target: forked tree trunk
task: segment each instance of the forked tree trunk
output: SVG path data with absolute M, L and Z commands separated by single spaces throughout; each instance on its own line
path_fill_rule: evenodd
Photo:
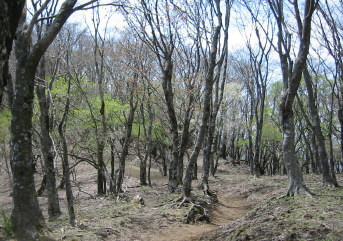
M 218 47 L 219 36 L 221 29 L 222 25 L 221 18 L 222 16 L 220 11 L 219 2 L 216 1 L 217 7 L 218 20 L 219 22 L 214 31 L 212 39 L 211 51 L 209 57 L 209 66 L 208 71 L 206 75 L 205 81 L 204 96 L 202 119 L 200 128 L 195 146 L 190 158 L 186 171 L 183 182 L 182 194 L 186 199 L 190 198 L 191 194 L 191 186 L 192 180 L 193 168 L 196 162 L 200 151 L 202 147 L 205 136 L 208 129 L 208 123 L 210 118 L 211 110 L 211 103 L 212 93 L 214 81 L 214 71 L 217 64 L 216 59 Z M 207 191 L 207 186 L 205 187 Z
M 35 188 L 32 155 L 32 125 L 34 85 L 35 74 L 39 61 L 66 21 L 73 11 L 73 8 L 77 1 L 75 0 L 65 0 L 62 5 L 59 12 L 55 17 L 52 23 L 43 37 L 37 41 L 35 45 L 31 46 L 31 37 L 34 19 L 30 25 L 17 31 L 16 46 L 16 80 L 13 93 L 13 97 L 11 109 L 12 113 L 11 128 L 12 140 L 11 151 L 11 155 L 13 178 L 13 207 L 11 219 L 15 232 L 19 240 L 36 240 L 39 235 L 39 230 L 44 223 L 44 219 L 38 204 Z M 46 0 L 42 7 L 49 2 Z M 37 19 L 40 15 L 34 15 Z M 24 17 L 22 23 L 25 23 Z

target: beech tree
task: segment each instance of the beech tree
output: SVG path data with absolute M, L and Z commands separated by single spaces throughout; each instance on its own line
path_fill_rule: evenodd
M 48 211 L 50 219 L 60 215 L 61 213 L 59 205 L 59 200 L 56 185 L 55 170 L 54 166 L 55 152 L 54 143 L 50 133 L 52 129 L 51 124 L 50 118 L 51 118 L 49 111 L 50 110 L 51 100 L 50 96 L 46 94 L 47 90 L 46 71 L 46 62 L 44 54 L 40 61 L 38 68 L 35 87 L 38 99 L 40 112 L 40 127 L 41 131 L 40 136 L 41 141 L 40 143 L 44 161 L 44 174 L 41 188 L 39 189 L 38 196 L 42 193 L 46 185 L 48 197 Z M 48 19 L 47 21 L 42 21 L 36 24 L 37 38 L 40 39 L 44 33 L 46 27 L 51 24 L 50 16 L 55 14 L 55 5 L 57 2 L 50 7 L 41 15 Z M 38 2 L 33 4 L 33 8 L 36 13 L 38 9 Z M 51 85 L 53 82 L 52 80 L 49 86 L 49 92 L 51 89 Z
M 329 72 L 334 82 L 333 87 L 333 93 L 338 104 L 337 117 L 339 121 L 340 125 L 340 133 L 341 161 L 342 164 L 343 160 L 343 96 L 342 92 L 343 80 L 342 81 L 343 64 L 342 57 L 341 57 L 343 49 L 342 36 L 342 17 L 343 3 L 342 1 L 334 2 L 330 2 L 326 0 L 320 6 L 320 10 L 318 14 L 317 23 L 319 29 L 320 41 L 321 45 L 323 45 L 328 52 L 333 64 L 327 63 L 326 64 L 328 71 L 324 72 L 327 79 Z M 330 155 L 330 169 L 332 181 L 327 183 L 337 186 L 338 184 L 335 177 L 332 148 L 330 148 L 330 152 L 332 155 Z M 330 136 L 330 144 L 332 144 L 331 135 Z M 324 60 L 323 59 L 322 63 L 329 62 Z
M 214 143 L 216 130 L 217 118 L 219 111 L 223 98 L 224 92 L 224 88 L 227 81 L 228 57 L 228 40 L 231 8 L 233 1 L 225 1 L 225 11 L 223 27 L 223 40 L 219 40 L 217 44 L 218 46 L 217 55 L 218 53 L 218 61 L 214 64 L 216 65 L 215 74 L 213 78 L 214 83 L 214 95 L 212 101 L 212 93 L 211 95 L 210 112 L 210 116 L 208 122 L 208 128 L 205 140 L 204 148 L 203 153 L 204 153 L 203 162 L 202 179 L 199 187 L 203 188 L 206 193 L 209 193 L 208 181 L 210 169 L 214 170 L 213 148 L 215 147 Z M 210 65 L 212 60 L 207 60 Z M 217 18 L 222 17 L 220 13 Z M 222 45 L 222 49 L 220 48 Z
M 167 114 L 169 119 L 170 131 L 172 138 L 172 144 L 170 165 L 169 172 L 169 188 L 170 192 L 175 192 L 178 184 L 178 165 L 180 165 L 179 156 L 179 141 L 178 124 L 174 102 L 173 77 L 174 63 L 173 56 L 176 44 L 176 33 L 177 25 L 175 21 L 172 17 L 177 17 L 176 11 L 172 11 L 173 1 L 165 1 L 163 6 L 159 0 L 151 1 L 143 1 L 140 1 L 139 6 L 135 6 L 136 11 L 134 14 L 135 21 L 131 21 L 131 25 L 135 30 L 136 33 L 141 33 L 139 36 L 147 45 L 150 48 L 157 58 L 159 67 L 162 74 L 162 85 L 165 103 L 167 108 Z M 140 21 L 142 16 L 145 21 Z M 140 26 L 138 29 L 136 25 Z
M 14 98 L 10 100 L 12 104 L 11 107 L 12 116 L 11 127 L 11 164 L 13 175 L 13 207 L 11 219 L 15 232 L 19 240 L 34 240 L 38 238 L 40 229 L 44 226 L 44 218 L 38 204 L 33 175 L 34 173 L 32 151 L 32 122 L 33 108 L 34 86 L 35 75 L 39 62 L 47 49 L 71 14 L 75 11 L 76 0 L 65 0 L 45 33 L 36 43 L 32 43 L 32 33 L 34 26 L 39 19 L 41 13 L 48 5 L 51 1 L 47 0 L 37 10 L 28 24 L 25 23 L 25 15 L 22 16 L 21 22 L 16 35 L 15 45 L 16 67 L 16 77 L 13 92 L 9 95 Z M 77 8 L 85 6 L 83 5 Z
M 207 66 L 205 76 L 205 82 L 203 100 L 203 107 L 200 127 L 198 133 L 197 140 L 187 166 L 185 174 L 183 181 L 182 194 L 184 198 L 183 202 L 187 201 L 191 198 L 192 168 L 197 160 L 198 156 L 203 145 L 204 139 L 207 131 L 210 118 L 211 110 L 211 105 L 213 86 L 215 79 L 215 70 L 220 61 L 224 61 L 224 57 L 226 56 L 227 36 L 228 32 L 227 32 L 229 21 L 231 3 L 229 0 L 225 1 L 225 7 L 224 24 L 223 26 L 223 21 L 222 8 L 219 0 L 215 1 L 206 2 L 208 9 L 212 14 L 211 15 L 216 19 L 210 19 L 210 23 L 212 24 L 211 43 L 209 48 L 208 57 L 206 64 Z M 224 34 L 223 33 L 224 40 L 222 53 L 219 57 L 219 62 L 217 60 L 217 54 L 219 50 L 219 46 L 221 34 L 224 25 Z M 211 195 L 208 189 L 208 185 L 204 182 L 204 189 L 206 193 Z M 218 71 L 219 76 L 220 71 Z
M 25 0 L 1 0 L 0 3 L 2 9 L 0 12 L 0 22 L 2 25 L 0 32 L 0 108 L 2 103 L 3 98 L 3 94 L 7 85 L 11 83 L 9 72 L 9 65 L 8 67 L 9 58 L 12 48 L 16 32 L 23 9 L 25 4 Z
M 281 67 L 283 83 L 283 89 L 280 107 L 281 123 L 283 135 L 283 155 L 289 179 L 289 186 L 286 195 L 291 196 L 300 192 L 303 191 L 308 194 L 312 195 L 312 194 L 307 187 L 303 179 L 303 174 L 300 166 L 297 160 L 295 152 L 294 133 L 294 120 L 293 105 L 301 79 L 303 70 L 306 64 L 307 56 L 309 51 L 311 36 L 311 27 L 313 14 L 319 2 L 315 0 L 305 0 L 304 5 L 303 19 L 301 20 L 301 24 L 298 23 L 298 29 L 300 37 L 298 53 L 294 62 L 291 58 L 292 43 L 291 42 L 291 36 L 286 24 L 285 11 L 284 12 L 285 5 L 283 0 L 268 0 L 268 3 L 276 22 L 278 30 L 277 50 L 279 55 Z M 291 3 L 296 14 L 300 16 L 299 4 L 297 0 Z

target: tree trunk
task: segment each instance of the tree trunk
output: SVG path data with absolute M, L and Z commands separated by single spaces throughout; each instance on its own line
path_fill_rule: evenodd
M 4 91 L 10 79 L 9 71 L 8 67 L 9 67 L 8 63 L 10 54 L 12 49 L 13 41 L 15 37 L 16 30 L 18 26 L 20 18 L 22 14 L 22 11 L 26 1 L 24 0 L 0 0 L 1 11 L 0 12 L 0 22 L 2 25 L 0 29 L 0 89 L 0 107 L 2 103 L 3 95 Z
M 17 68 L 18 69 L 15 87 L 16 92 L 14 96 L 12 107 L 11 132 L 12 136 L 11 141 L 11 163 L 13 178 L 13 206 L 11 219 L 15 233 L 16 233 L 19 240 L 35 240 L 38 236 L 39 229 L 43 227 L 44 223 L 44 218 L 38 204 L 34 182 L 34 173 L 32 149 L 32 116 L 33 94 L 34 72 L 28 70 L 35 68 L 30 68 L 27 66 L 20 68 L 26 62 L 19 62 Z M 17 55 L 22 54 L 18 47 Z M 16 44 L 19 45 L 19 40 Z M 19 68 L 21 72 L 19 74 Z
M 17 36 L 16 45 L 16 80 L 14 88 L 14 92 L 11 109 L 12 114 L 11 125 L 11 163 L 13 178 L 13 206 L 11 219 L 14 230 L 19 240 L 33 240 L 37 238 L 39 234 L 39 229 L 43 227 L 44 223 L 44 218 L 38 204 L 34 180 L 34 172 L 32 148 L 32 123 L 33 109 L 34 87 L 35 72 L 38 63 L 28 60 L 30 42 L 24 34 Z
M 191 107 L 194 101 L 194 97 L 192 93 L 191 93 L 187 107 L 185 111 L 185 115 L 184 120 L 183 129 L 182 133 L 180 146 L 179 151 L 179 155 L 178 157 L 179 161 L 177 173 L 177 179 L 179 184 L 182 184 L 183 173 L 184 169 L 184 163 L 183 161 L 185 153 L 187 149 L 187 147 L 189 140 L 190 135 L 189 130 L 191 120 L 192 116 L 192 107 Z M 191 92 L 191 88 L 187 89 Z
M 12 148 L 11 155 L 11 164 L 13 175 L 13 199 L 12 222 L 15 231 L 18 235 L 18 238 L 25 237 L 29 239 L 33 239 L 37 237 L 39 228 L 44 224 L 44 219 L 38 204 L 34 182 L 34 171 L 32 149 L 32 119 L 33 91 L 34 76 L 33 67 L 28 63 L 19 60 L 17 64 L 17 75 L 15 87 L 15 93 L 12 106 L 11 132 L 12 136 L 11 143 Z M 24 54 L 19 46 L 21 44 L 18 39 L 16 44 L 18 47 L 16 53 L 18 55 Z
M 70 172 L 68 156 L 68 151 L 67 142 L 64 134 L 65 130 L 67 116 L 69 111 L 70 101 L 70 85 L 71 87 L 70 79 L 68 79 L 68 90 L 64 113 L 61 122 L 59 123 L 58 130 L 60 136 L 62 148 L 62 152 L 63 178 L 66 189 L 66 195 L 67 199 L 68 209 L 70 223 L 73 227 L 75 224 L 75 216 L 73 200 L 73 196 L 71 184 L 70 179 Z
M 52 137 L 50 135 L 50 118 L 49 111 L 50 103 L 46 94 L 45 71 L 45 60 L 44 55 L 40 62 L 37 81 L 36 90 L 37 95 L 39 103 L 40 111 L 41 142 L 41 150 L 43 155 L 44 161 L 44 173 L 46 180 L 46 185 L 48 197 L 48 213 L 50 219 L 60 215 L 61 213 L 59 203 L 58 192 L 56 187 L 56 183 L 54 163 L 54 157 L 55 155 Z
M 299 194 L 301 190 L 305 191 L 306 193 L 310 193 L 304 182 L 301 168 L 298 162 L 295 154 L 294 133 L 294 119 L 292 110 L 282 110 L 281 122 L 282 126 L 283 136 L 283 147 L 282 145 L 284 159 L 287 172 L 289 180 L 289 185 L 288 190 L 286 196 L 292 196 L 295 194 Z
M 316 138 L 314 133 L 313 133 L 311 138 L 312 144 L 311 142 L 313 152 L 314 154 L 314 173 L 318 174 L 321 173 L 321 167 L 319 159 L 318 148 Z
M 332 138 L 333 120 L 333 110 L 334 100 L 334 96 L 332 93 L 331 97 L 330 104 L 331 107 L 329 111 L 329 125 L 328 134 L 329 138 L 330 156 L 330 167 L 329 171 L 331 175 L 331 180 L 332 182 L 328 184 L 335 186 L 336 187 L 338 187 L 338 183 L 336 178 L 334 166 L 334 162 L 333 147 Z
M 114 183 L 115 181 L 115 165 L 114 167 L 115 159 L 115 149 L 113 141 L 114 140 L 110 140 L 111 157 L 111 165 L 110 182 L 110 193 L 114 193 L 115 192 L 115 188 L 116 184 Z
M 147 161 L 149 153 L 148 155 L 147 151 L 144 155 L 145 156 L 141 158 L 140 163 L 140 185 L 147 185 Z
M 190 198 L 191 194 L 191 190 L 192 176 L 193 168 L 196 162 L 201 148 L 208 128 L 208 123 L 210 118 L 211 110 L 211 103 L 212 93 L 214 81 L 214 70 L 216 66 L 216 60 L 218 45 L 220 31 L 222 26 L 221 19 L 221 15 L 220 10 L 217 4 L 218 10 L 218 18 L 219 22 L 214 31 L 212 39 L 211 51 L 209 57 L 209 67 L 206 76 L 205 80 L 204 97 L 202 119 L 200 128 L 196 144 L 190 158 L 186 171 L 183 182 L 183 186 L 182 193 L 185 198 Z
M 32 148 L 32 123 L 35 73 L 39 62 L 41 58 L 68 18 L 72 14 L 74 5 L 76 4 L 76 0 L 65 0 L 62 5 L 59 12 L 55 17 L 52 23 L 44 36 L 37 41 L 35 45 L 31 46 L 31 36 L 33 27 L 33 23 L 17 31 L 16 46 L 16 80 L 13 92 L 13 99 L 9 101 L 12 103 L 11 109 L 12 113 L 11 126 L 11 132 L 12 136 L 11 145 L 11 161 L 13 176 L 13 206 L 11 220 L 16 234 L 19 240 L 30 240 L 37 239 L 39 235 L 38 231 L 44 223 L 44 219 L 38 204 L 35 188 L 34 179 Z M 25 16 L 22 16 L 22 23 L 25 24 Z
M 118 193 L 123 192 L 122 187 L 125 171 L 125 163 L 131 141 L 132 127 L 134 119 L 134 116 L 137 105 L 137 103 L 133 104 L 133 96 L 131 92 L 130 109 L 130 111 L 129 116 L 127 120 L 126 127 L 126 132 L 123 145 L 122 150 L 119 161 L 119 166 L 117 178 L 116 183 L 116 193 Z
M 298 2 L 294 1 L 293 5 L 296 15 L 296 19 L 298 24 L 298 28 L 300 39 L 300 43 L 298 53 L 294 64 L 290 57 L 291 46 L 286 46 L 283 43 L 290 38 L 288 31 L 284 29 L 285 27 L 285 22 L 283 8 L 284 2 L 277 3 L 277 1 L 268 1 L 270 7 L 277 22 L 278 30 L 278 51 L 281 65 L 283 84 L 283 90 L 280 107 L 281 122 L 283 135 L 283 146 L 282 146 L 285 165 L 289 179 L 289 187 L 286 195 L 290 197 L 301 190 L 308 194 L 312 195 L 304 183 L 302 171 L 300 166 L 296 159 L 294 135 L 294 123 L 293 106 L 295 97 L 300 84 L 303 70 L 306 64 L 307 57 L 309 50 L 311 35 L 311 30 L 312 16 L 317 6 L 318 1 L 310 0 L 305 0 L 304 17 L 302 21 L 299 10 Z
M 318 152 L 323 178 L 323 184 L 326 185 L 337 185 L 337 181 L 335 184 L 333 178 L 330 174 L 328 159 L 326 150 L 324 137 L 322 133 L 320 123 L 321 123 L 318 112 L 313 93 L 312 83 L 310 74 L 307 68 L 307 66 L 305 66 L 303 72 L 304 79 L 306 84 L 309 101 L 309 109 L 313 124 L 312 125 L 313 133 L 315 134 L 318 146 Z
M 172 140 L 172 147 L 170 164 L 169 171 L 169 179 L 168 186 L 170 192 L 175 192 L 178 184 L 177 178 L 178 176 L 179 154 L 179 143 L 178 130 L 177 125 L 178 127 L 175 111 L 173 97 L 172 78 L 173 64 L 171 55 L 166 56 L 166 66 L 163 70 L 163 80 L 162 85 L 164 93 L 166 103 L 167 107 L 167 111 L 171 128 Z
M 104 162 L 103 156 L 104 148 L 104 144 L 103 140 L 98 140 L 97 155 L 97 194 L 100 195 L 105 195 L 106 193 L 106 178 L 104 168 L 106 168 Z M 97 138 L 103 138 L 99 136 L 98 136 Z

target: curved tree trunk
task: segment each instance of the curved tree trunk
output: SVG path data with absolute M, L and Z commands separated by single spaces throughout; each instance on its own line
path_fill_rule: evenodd
M 299 87 L 303 70 L 306 64 L 307 57 L 309 50 L 311 35 L 311 28 L 312 16 L 319 2 L 315 0 L 305 0 L 304 17 L 301 19 L 298 2 L 294 0 L 293 5 L 298 25 L 300 40 L 299 50 L 294 64 L 290 57 L 291 45 L 287 45 L 283 44 L 290 38 L 289 33 L 285 28 L 284 7 L 284 2 L 279 2 L 275 0 L 269 0 L 268 3 L 276 20 L 278 29 L 278 52 L 280 59 L 283 81 L 283 90 L 280 107 L 280 111 L 283 137 L 283 154 L 289 180 L 289 187 L 286 195 L 291 196 L 302 190 L 306 193 L 312 195 L 312 194 L 305 185 L 301 168 L 296 158 L 294 136 L 294 126 L 293 103 Z
M 283 110 L 282 113 L 281 120 L 283 136 L 283 143 L 282 147 L 283 151 L 283 155 L 285 162 L 287 173 L 289 180 L 289 185 L 288 190 L 286 194 L 288 196 L 292 196 L 295 194 L 299 194 L 302 190 L 306 193 L 310 193 L 304 182 L 301 167 L 298 162 L 295 154 L 294 131 L 294 118 L 292 109 L 288 110 Z

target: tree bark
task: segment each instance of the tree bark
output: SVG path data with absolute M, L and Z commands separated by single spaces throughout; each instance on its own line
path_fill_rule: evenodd
M 133 124 L 135 111 L 137 106 L 137 101 L 135 104 L 133 98 L 133 93 L 131 93 L 130 106 L 130 110 L 126 125 L 126 132 L 123 145 L 122 150 L 119 161 L 119 165 L 118 174 L 116 180 L 116 193 L 119 193 L 123 191 L 122 188 L 123 181 L 125 172 L 125 163 L 131 141 L 132 127 Z
M 218 24 L 215 28 L 213 33 L 211 47 L 211 51 L 209 55 L 209 64 L 208 69 L 205 80 L 204 97 L 202 117 L 201 125 L 199 131 L 196 143 L 188 164 L 186 170 L 185 176 L 184 176 L 182 192 L 184 197 L 187 199 L 191 197 L 191 190 L 192 176 L 193 168 L 197 159 L 205 137 L 206 133 L 208 129 L 208 123 L 210 118 L 211 110 L 211 103 L 212 93 L 214 81 L 214 71 L 217 64 L 216 60 L 217 54 L 219 37 L 222 25 L 222 16 L 219 5 L 219 1 L 216 1 L 216 5 L 218 18 Z
M 66 194 L 68 207 L 69 219 L 71 225 L 74 226 L 75 224 L 75 216 L 73 200 L 73 196 L 71 184 L 70 179 L 70 172 L 68 156 L 68 151 L 67 142 L 64 133 L 65 132 L 66 120 L 69 111 L 70 101 L 70 85 L 71 87 L 70 79 L 68 79 L 68 89 L 67 98 L 66 102 L 63 116 L 61 122 L 59 123 L 58 130 L 60 136 L 62 148 L 62 156 L 63 174 L 63 178 L 66 188 Z
M 3 94 L 10 78 L 8 66 L 9 57 L 12 49 L 13 42 L 15 35 L 24 6 L 26 1 L 24 0 L 0 0 L 0 5 L 2 9 L 0 11 L 0 21 L 1 25 L 0 34 L 0 107 L 3 99 Z
M 294 133 L 294 119 L 292 109 L 287 111 L 282 111 L 281 121 L 283 134 L 283 146 L 282 146 L 286 169 L 289 180 L 289 185 L 288 190 L 286 196 L 292 196 L 299 193 L 302 190 L 308 193 L 310 193 L 304 182 L 301 168 L 298 162 L 295 154 Z
M 44 226 L 44 218 L 38 204 L 34 181 L 34 173 L 32 149 L 32 137 L 33 93 L 34 72 L 35 66 L 31 66 L 30 62 L 20 59 L 22 61 L 17 61 L 17 68 L 14 98 L 12 104 L 11 137 L 11 163 L 13 179 L 13 206 L 11 220 L 15 232 L 19 240 L 34 240 L 38 238 L 40 229 Z M 15 42 L 17 47 L 16 56 L 24 56 L 27 54 L 21 49 L 27 49 L 22 45 L 25 45 L 25 40 L 23 44 L 19 39 Z
M 17 33 L 15 45 L 16 45 L 16 81 L 14 86 L 12 104 L 11 109 L 12 113 L 11 128 L 12 139 L 11 143 L 11 157 L 13 177 L 13 206 L 11 219 L 14 230 L 19 240 L 33 240 L 38 238 L 39 234 L 39 229 L 44 225 L 44 219 L 39 207 L 35 190 L 33 173 L 32 138 L 32 124 L 34 85 L 35 74 L 39 61 L 66 21 L 73 11 L 73 8 L 77 1 L 75 0 L 65 0 L 60 9 L 60 11 L 56 16 L 43 37 L 40 39 L 31 47 L 31 36 L 33 27 L 36 19 L 32 19 L 32 22 L 28 25 L 24 24 L 25 20 L 24 16 L 22 20 L 23 25 Z
M 55 154 L 53 146 L 53 141 L 50 135 L 50 119 L 49 110 L 50 104 L 46 95 L 45 70 L 45 60 L 44 55 L 40 62 L 38 75 L 37 80 L 36 91 L 39 103 L 40 111 L 41 142 L 41 148 L 44 160 L 44 174 L 46 178 L 46 185 L 48 196 L 48 210 L 49 218 L 53 218 L 61 214 L 59 203 L 58 192 L 57 193 L 56 183 L 54 163 L 54 158 Z
M 179 154 L 179 142 L 178 127 L 176 115 L 174 106 L 172 86 L 172 75 L 173 67 L 172 56 L 168 55 L 166 58 L 166 66 L 163 70 L 163 80 L 162 85 L 164 93 L 167 109 L 168 116 L 171 129 L 172 139 L 172 144 L 171 157 L 169 171 L 169 179 L 168 186 L 170 192 L 175 192 L 178 184 L 178 176 Z
M 97 131 L 96 135 L 97 141 L 97 162 L 98 168 L 97 173 L 98 177 L 97 184 L 97 191 L 98 195 L 102 195 L 106 194 L 106 182 L 105 169 L 106 167 L 104 161 L 104 152 L 107 132 L 106 121 L 105 105 L 104 94 L 104 86 L 103 82 L 104 78 L 104 41 L 101 37 L 100 47 L 98 41 L 100 35 L 99 30 L 99 22 L 93 19 L 94 29 L 95 33 L 94 34 L 94 51 L 93 53 L 96 73 L 96 77 L 98 84 L 99 95 L 101 103 L 100 111 L 101 121 L 101 131 Z M 99 20 L 99 9 L 96 9 L 97 16 Z M 100 60 L 97 59 L 100 55 Z
M 336 186 L 337 182 L 335 183 L 333 178 L 330 173 L 328 159 L 326 150 L 325 145 L 325 141 L 324 137 L 322 133 L 320 124 L 321 122 L 319 116 L 318 111 L 313 94 L 312 82 L 310 74 L 306 66 L 305 65 L 303 72 L 304 79 L 306 84 L 309 101 L 309 108 L 311 117 L 313 122 L 312 127 L 314 133 L 316 137 L 318 148 L 318 154 L 321 166 L 322 173 L 323 177 L 323 184 L 331 186 L 332 185 Z
M 294 125 L 293 104 L 301 79 L 303 70 L 305 66 L 310 45 L 312 16 L 317 6 L 318 2 L 314 0 L 305 0 L 304 17 L 303 21 L 301 20 L 297 1 L 292 2 L 296 13 L 296 17 L 298 25 L 298 29 L 300 38 L 300 44 L 298 53 L 294 65 L 290 58 L 290 45 L 286 45 L 285 43 L 290 37 L 288 32 L 284 29 L 285 23 L 284 21 L 283 2 L 268 0 L 269 5 L 277 22 L 279 32 L 278 35 L 278 51 L 280 59 L 283 81 L 283 90 L 280 107 L 281 122 L 283 135 L 283 154 L 289 180 L 289 186 L 286 196 L 292 196 L 301 191 L 301 190 L 308 194 L 312 195 L 312 194 L 305 185 L 301 168 L 296 158 L 294 136 Z

